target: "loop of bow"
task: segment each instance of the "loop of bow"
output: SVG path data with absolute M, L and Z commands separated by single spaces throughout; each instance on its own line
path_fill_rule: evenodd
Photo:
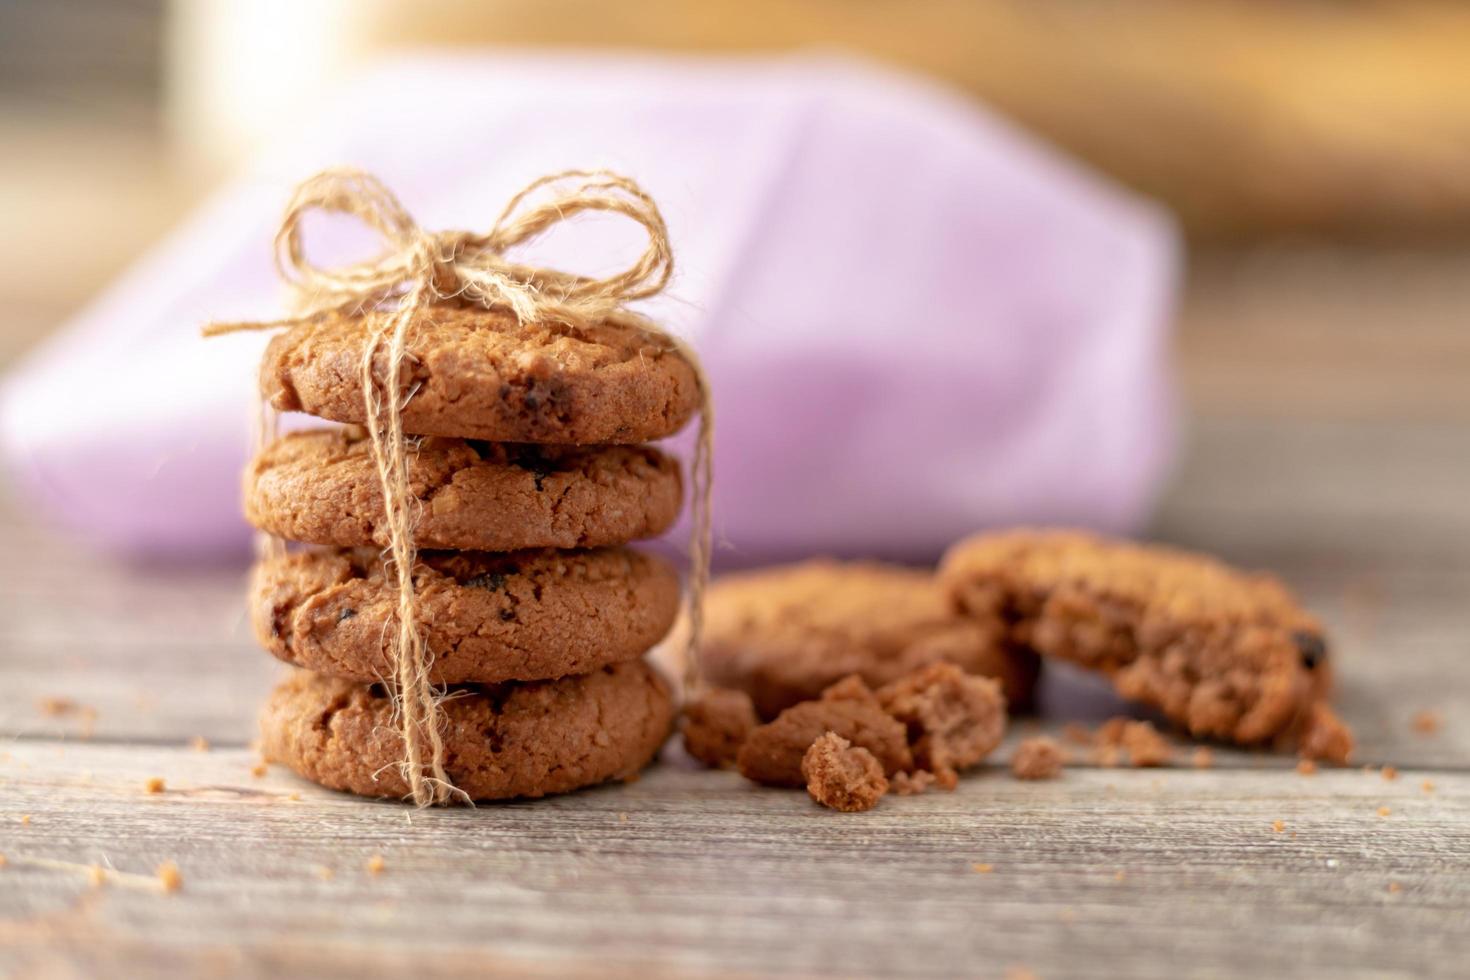
M 654 201 L 632 180 L 610 172 L 573 170 L 539 178 L 513 197 L 488 233 L 457 231 L 428 232 L 421 228 L 389 189 L 373 175 L 353 168 L 333 168 L 320 173 L 297 186 L 275 239 L 276 265 L 282 279 L 294 287 L 301 305 L 296 317 L 263 325 L 221 324 L 208 328 L 207 333 L 299 322 L 332 313 L 355 314 L 382 307 L 420 290 L 410 305 L 458 297 L 489 308 L 506 308 L 523 322 L 546 320 L 580 326 L 619 315 L 627 303 L 653 296 L 664 290 L 672 274 L 673 262 L 666 225 Z M 617 275 L 595 278 L 510 261 L 505 255 L 562 221 L 586 212 L 618 213 L 637 222 L 647 232 L 648 244 L 635 263 Z M 381 236 L 387 248 L 375 258 L 336 267 L 317 266 L 305 255 L 303 222 L 313 211 L 357 217 Z M 531 200 L 543 188 L 553 192 L 542 200 Z

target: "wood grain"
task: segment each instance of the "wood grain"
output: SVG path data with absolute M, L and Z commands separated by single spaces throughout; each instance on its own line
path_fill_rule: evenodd
M 754 789 L 732 774 L 693 770 L 675 760 L 637 783 L 538 802 L 455 811 L 416 812 L 325 793 L 279 773 L 252 779 L 249 754 L 110 746 L 27 745 L 14 746 L 4 772 L 5 876 L 0 906 L 10 924 L 1 935 L 13 966 L 44 955 L 76 963 L 106 957 L 137 935 L 168 956 L 201 961 L 228 948 L 252 965 L 305 946 L 343 951 L 336 965 L 356 969 L 410 948 L 484 953 L 501 966 L 739 973 L 775 972 L 999 975 L 1008 964 L 1024 964 L 1042 976 L 1326 972 L 1357 975 L 1382 971 L 1443 972 L 1470 951 L 1470 934 L 1447 928 L 1470 902 L 1470 776 L 1434 774 L 1435 792 L 1422 791 L 1423 772 L 1406 770 L 1393 782 L 1357 771 L 1286 773 L 1174 770 L 1150 774 L 1078 770 L 1053 783 L 1026 784 L 992 771 L 966 780 L 957 793 L 892 800 L 856 818 L 823 811 L 801 793 Z M 113 886 L 92 894 L 86 875 L 31 867 L 33 857 L 103 864 L 146 875 L 163 860 L 177 861 L 186 883 L 177 895 Z M 150 796 L 143 784 L 153 774 L 167 778 L 167 792 Z M 382 875 L 365 870 L 374 853 L 386 860 Z

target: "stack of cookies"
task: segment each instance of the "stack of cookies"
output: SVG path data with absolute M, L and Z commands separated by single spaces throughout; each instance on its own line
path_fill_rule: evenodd
M 540 796 L 634 775 L 652 759 L 670 730 L 674 710 L 669 686 L 643 658 L 677 619 L 678 575 L 666 562 L 625 545 L 663 533 L 678 517 L 683 489 L 677 462 L 645 442 L 671 436 L 691 418 L 700 400 L 695 372 L 677 352 L 653 346 L 644 332 L 610 323 L 570 332 L 476 307 L 436 305 L 419 312 L 409 333 L 403 424 L 408 440 L 418 622 L 431 656 L 430 680 L 448 689 L 441 714 L 449 781 L 472 799 Z M 270 342 L 261 369 L 262 396 L 276 410 L 304 412 L 343 426 L 290 433 L 266 446 L 245 473 L 246 516 L 262 531 L 301 544 L 262 559 L 254 569 L 251 602 L 255 632 L 268 651 L 298 669 L 275 690 L 262 717 L 264 755 L 325 786 L 371 796 L 402 797 L 410 792 L 398 765 L 405 755 L 390 690 L 398 591 L 383 559 L 388 533 L 380 482 L 365 422 L 360 367 L 370 328 L 362 317 L 341 316 L 287 330 Z

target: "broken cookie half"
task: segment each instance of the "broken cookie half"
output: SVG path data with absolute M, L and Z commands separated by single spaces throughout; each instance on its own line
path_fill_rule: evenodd
M 1241 572 L 1204 555 L 1110 539 L 1084 532 L 1022 530 L 974 536 L 953 546 L 941 564 L 940 579 L 956 609 L 985 623 L 1004 621 L 1012 645 L 1103 673 L 1124 698 L 1156 708 L 1195 737 L 1220 739 L 1246 745 L 1291 743 L 1305 756 L 1341 763 L 1350 758 L 1353 734 L 1327 704 L 1331 667 L 1321 626 L 1273 576 Z

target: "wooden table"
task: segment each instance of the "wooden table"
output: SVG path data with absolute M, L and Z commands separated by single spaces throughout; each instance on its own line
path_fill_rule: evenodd
M 1355 767 L 1302 776 L 1288 758 L 1217 749 L 1214 769 L 1191 768 L 1186 747 L 1173 768 L 1135 771 L 1073 766 L 1059 782 L 1019 783 L 999 763 L 965 779 L 956 793 L 891 799 L 864 816 L 825 812 L 801 793 L 756 789 L 732 774 L 697 770 L 674 751 L 639 782 L 536 802 L 425 812 L 323 792 L 279 770 L 256 774 L 252 718 L 277 669 L 250 641 L 242 616 L 242 570 L 151 570 L 109 561 L 36 528 L 12 509 L 0 522 L 0 839 L 0 974 L 78 976 L 207 971 L 248 975 L 513 974 L 959 974 L 979 976 L 1463 975 L 1470 955 L 1470 761 L 1470 332 L 1463 329 L 1470 260 L 1456 256 L 1418 265 L 1204 264 L 1185 305 L 1181 362 L 1191 414 L 1188 446 L 1153 533 L 1281 572 L 1325 616 L 1337 640 L 1342 711 L 1360 734 L 1359 763 L 1397 766 L 1397 779 Z M 1011 734 L 1106 717 L 1119 706 L 1088 679 L 1058 673 L 1048 681 L 1044 716 Z M 178 863 L 183 888 L 165 893 L 153 872 L 165 860 Z M 1419 711 L 1437 712 L 1438 732 L 1415 731 Z M 1402 296 L 1417 296 L 1417 316 L 1403 317 Z M 89 865 L 107 869 L 95 888 Z

